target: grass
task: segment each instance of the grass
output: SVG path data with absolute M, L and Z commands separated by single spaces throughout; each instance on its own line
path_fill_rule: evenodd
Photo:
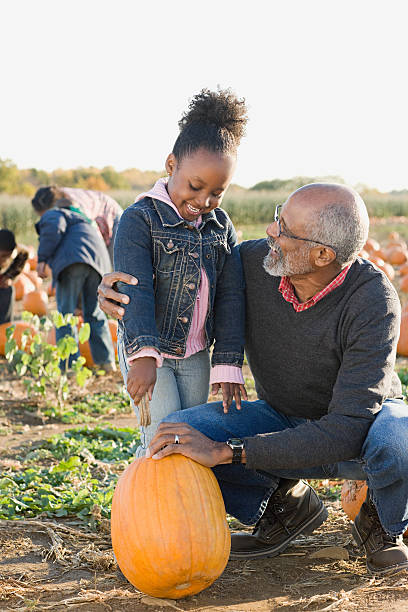
M 276 204 L 284 202 L 288 194 L 285 190 L 267 191 L 253 191 L 232 186 L 223 201 L 223 206 L 229 213 L 236 227 L 243 232 L 243 239 L 263 237 L 266 227 L 271 221 Z M 34 228 L 34 224 L 38 219 L 32 208 L 29 197 L 23 196 L 11 196 L 1 192 L 0 197 L 0 227 L 8 228 L 15 233 L 18 243 L 37 245 L 37 235 Z M 408 216 L 408 194 L 387 194 L 373 193 L 364 196 L 370 216 L 383 219 L 391 217 L 401 217 Z M 124 209 L 133 202 L 137 194 L 133 191 L 112 191 L 111 194 Z M 399 227 L 399 221 L 390 221 L 390 226 Z M 408 238 L 408 232 L 404 235 Z

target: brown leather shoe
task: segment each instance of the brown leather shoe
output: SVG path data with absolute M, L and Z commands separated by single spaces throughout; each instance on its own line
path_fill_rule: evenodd
M 278 487 L 269 500 L 262 516 L 256 525 L 252 535 L 244 532 L 231 534 L 231 559 L 245 559 L 276 556 L 285 550 L 293 540 L 301 534 L 310 534 L 325 521 L 328 515 L 327 510 L 324 505 L 310 485 L 303 481 L 282 479 Z
M 375 506 L 367 491 L 367 497 L 355 519 L 352 529 L 353 536 L 357 544 L 365 549 L 367 570 L 372 574 L 380 575 L 397 573 L 408 569 L 408 548 L 403 542 L 402 535 L 396 536 L 389 535 L 382 526 Z

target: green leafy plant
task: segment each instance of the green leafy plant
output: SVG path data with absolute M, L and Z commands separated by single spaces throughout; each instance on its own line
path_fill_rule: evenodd
M 24 383 L 29 394 L 36 393 L 45 396 L 48 389 L 54 393 L 59 408 L 62 409 L 67 398 L 69 390 L 68 379 L 71 372 L 75 375 L 77 384 L 83 386 L 92 373 L 85 365 L 85 358 L 81 356 L 73 362 L 69 369 L 69 357 L 77 353 L 78 347 L 75 338 L 70 335 L 66 335 L 58 341 L 56 345 L 50 344 L 47 339 L 47 335 L 54 325 L 57 328 L 68 325 L 77 327 L 80 319 L 72 314 L 63 315 L 56 311 L 52 311 L 51 318 L 45 317 L 39 317 L 28 312 L 22 312 L 22 318 L 29 323 L 34 332 L 29 328 L 23 332 L 20 349 L 13 336 L 15 327 L 11 325 L 6 331 L 7 340 L 5 350 L 6 358 L 18 374 L 24 378 Z M 90 328 L 88 323 L 83 323 L 78 331 L 78 337 L 80 344 L 89 340 Z
M 126 465 L 132 461 L 136 450 L 140 443 L 140 435 L 138 429 L 126 428 L 119 428 L 106 424 L 95 428 L 84 427 L 68 430 L 61 434 L 57 434 L 46 440 L 31 444 L 31 450 L 19 457 L 22 467 L 0 470 L 0 519 L 12 519 L 36 517 L 40 514 L 50 517 L 76 516 L 91 526 L 95 524 L 96 517 L 109 518 L 112 497 L 118 477 Z

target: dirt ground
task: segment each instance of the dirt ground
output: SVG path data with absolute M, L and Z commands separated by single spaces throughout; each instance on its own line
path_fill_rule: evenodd
M 247 561 L 230 561 L 224 572 L 212 586 L 195 596 L 180 600 L 159 600 L 140 593 L 118 573 L 111 547 L 108 521 L 103 521 L 97 533 L 84 530 L 79 520 L 38 518 L 18 521 L 0 521 L 0 611 L 83 610 L 91 612 L 124 611 L 195 610 L 217 612 L 264 612 L 272 610 L 311 611 L 408 611 L 408 572 L 384 579 L 374 579 L 367 575 L 364 559 L 352 541 L 349 521 L 340 508 L 340 502 L 323 499 L 329 508 L 329 517 L 325 524 L 310 537 L 299 537 L 280 557 Z M 3 367 L 0 371 L 0 425 L 9 429 L 9 435 L 0 436 L 0 468 L 10 464 L 23 448 L 73 426 L 47 421 L 40 414 L 23 410 L 27 401 L 25 391 L 18 381 L 8 378 Z M 107 377 L 93 381 L 86 393 L 119 389 L 121 382 L 120 374 L 112 374 Z M 116 426 L 136 426 L 133 416 L 108 417 L 102 419 Z M 232 523 L 233 528 L 240 529 L 240 524 Z

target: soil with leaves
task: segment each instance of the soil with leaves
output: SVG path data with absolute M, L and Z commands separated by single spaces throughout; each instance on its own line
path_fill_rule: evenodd
M 119 373 L 89 377 L 81 388 L 70 378 L 68 402 L 56 407 L 53 393 L 27 397 L 27 390 L 19 376 L 11 371 L 5 360 L 0 360 L 0 611 L 56 610 L 115 611 L 171 610 L 246 611 L 262 612 L 272 610 L 311 611 L 408 610 L 408 572 L 384 579 L 376 579 L 367 575 L 364 558 L 352 541 L 349 521 L 342 511 L 339 499 L 341 483 L 334 481 L 313 482 L 329 511 L 329 517 L 325 524 L 310 537 L 299 537 L 280 557 L 246 561 L 230 561 L 224 572 L 212 586 L 195 596 L 180 600 L 159 600 L 143 594 L 126 581 L 119 572 L 112 551 L 110 537 L 110 505 L 117 478 L 132 458 L 139 441 L 136 419 L 130 409 Z M 253 382 L 247 370 L 247 387 L 254 398 Z M 243 527 L 230 518 L 231 530 Z M 406 383 L 408 379 L 405 368 L 400 375 Z

